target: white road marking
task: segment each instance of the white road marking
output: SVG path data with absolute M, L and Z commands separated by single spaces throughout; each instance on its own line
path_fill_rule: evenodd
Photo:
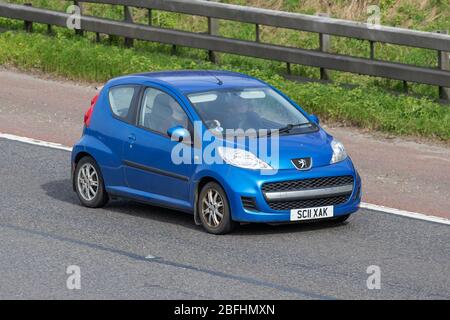
M 373 204 L 361 202 L 360 206 L 361 208 L 373 210 L 387 213 L 406 217 L 421 220 L 449 225 L 450 225 L 450 220 L 445 218 L 428 215 L 420 213 L 397 209 Z
M 10 140 L 17 141 L 30 144 L 37 145 L 50 148 L 63 150 L 68 151 L 72 151 L 72 149 L 73 148 L 62 145 L 62 144 L 44 141 L 31 138 L 23 137 L 15 135 L 10 134 L 0 133 L 0 138 L 4 138 Z
M 445 218 L 428 215 L 421 213 L 412 212 L 373 204 L 367 203 L 362 202 L 360 206 L 362 208 L 392 214 L 406 217 L 421 220 L 443 224 L 450 225 L 450 220 Z M 67 151 L 72 151 L 72 148 L 63 145 L 58 143 L 49 142 L 36 139 L 19 136 L 10 134 L 0 133 L 0 138 L 41 146 L 56 149 Z

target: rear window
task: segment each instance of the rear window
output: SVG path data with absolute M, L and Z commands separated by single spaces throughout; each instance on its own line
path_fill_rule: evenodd
M 116 116 L 122 119 L 127 119 L 129 115 L 131 106 L 136 89 L 136 86 L 120 86 L 118 87 L 114 87 L 110 89 L 109 94 L 109 100 L 112 112 Z

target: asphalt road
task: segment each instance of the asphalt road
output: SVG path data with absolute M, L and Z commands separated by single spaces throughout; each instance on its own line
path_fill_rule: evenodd
M 103 209 L 88 209 L 81 207 L 71 188 L 69 177 L 69 153 L 0 139 L 0 299 L 34 298 L 67 299 L 78 298 L 169 299 L 340 299 L 344 298 L 383 299 L 450 299 L 450 230 L 449 226 L 360 209 L 346 224 L 335 226 L 326 223 L 282 226 L 254 225 L 241 226 L 234 234 L 223 236 L 210 235 L 194 224 L 190 215 L 125 201 L 114 201 Z M 81 270 L 81 290 L 67 290 L 66 267 L 77 264 Z M 369 290 L 366 285 L 367 275 L 366 270 L 371 264 L 381 267 L 381 289 Z

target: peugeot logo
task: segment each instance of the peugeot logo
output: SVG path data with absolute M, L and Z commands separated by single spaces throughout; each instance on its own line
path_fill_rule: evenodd
M 298 160 L 297 164 L 299 168 L 299 169 L 303 169 L 307 167 L 307 164 L 305 159 L 301 159 L 299 160 Z
M 311 168 L 312 164 L 312 158 L 308 157 L 309 158 L 304 158 L 292 159 L 292 162 L 297 169 L 300 170 L 307 170 Z

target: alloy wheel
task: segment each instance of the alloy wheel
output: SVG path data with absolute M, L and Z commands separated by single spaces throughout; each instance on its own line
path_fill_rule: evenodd
M 224 203 L 222 197 L 218 191 L 214 189 L 209 189 L 205 194 L 202 200 L 202 213 L 204 220 L 208 225 L 210 227 L 214 228 L 218 227 L 222 220 L 224 215 Z
M 84 200 L 88 201 L 92 201 L 96 196 L 98 192 L 99 188 L 99 183 L 98 174 L 94 166 L 89 163 L 84 163 L 78 172 L 77 182 L 78 186 L 79 193 Z

